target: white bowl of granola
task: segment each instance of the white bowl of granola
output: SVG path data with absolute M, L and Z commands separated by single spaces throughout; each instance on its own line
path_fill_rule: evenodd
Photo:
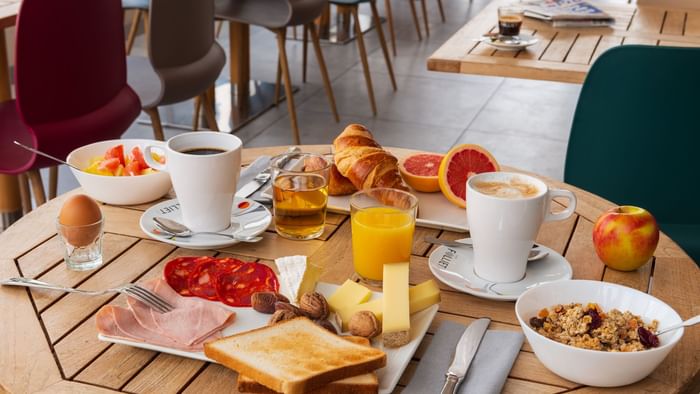
M 650 295 L 628 287 L 610 283 L 585 280 L 568 281 L 547 283 L 527 290 L 518 299 L 515 306 L 516 315 L 525 334 L 537 357 L 546 367 L 559 376 L 580 384 L 603 387 L 614 387 L 634 383 L 646 377 L 660 364 L 683 336 L 683 328 L 658 336 L 658 343 L 654 343 L 655 336 L 648 336 L 649 332 L 681 323 L 682 319 L 669 305 Z

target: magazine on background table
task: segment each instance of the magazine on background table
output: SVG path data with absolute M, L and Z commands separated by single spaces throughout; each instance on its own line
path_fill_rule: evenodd
M 614 18 L 592 3 L 584 0 L 528 0 L 523 3 L 524 12 L 525 16 L 541 20 L 549 23 L 554 27 L 604 27 L 613 25 L 615 21 Z

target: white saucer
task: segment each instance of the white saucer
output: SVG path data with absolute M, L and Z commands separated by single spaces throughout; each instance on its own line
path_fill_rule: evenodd
M 153 218 L 157 216 L 164 217 L 182 223 L 180 205 L 177 199 L 172 199 L 154 205 L 144 212 L 140 219 L 140 227 L 147 235 L 154 239 L 183 248 L 196 249 L 210 249 L 227 247 L 241 242 L 222 236 L 203 234 L 197 234 L 187 238 L 181 237 L 173 237 L 162 232 L 154 225 Z M 237 234 L 248 236 L 255 236 L 265 231 L 272 221 L 272 215 L 266 207 L 250 199 L 244 199 L 235 197 L 233 207 L 230 228 L 219 232 L 231 234 L 239 230 L 241 226 L 255 224 L 251 227 Z
M 434 276 L 448 286 L 460 291 L 482 298 L 506 301 L 515 301 L 521 293 L 530 288 L 545 283 L 571 279 L 573 272 L 570 264 L 565 258 L 553 250 L 541 245 L 537 245 L 541 249 L 550 253 L 547 256 L 537 261 L 528 262 L 525 277 L 520 281 L 508 283 L 496 283 L 488 281 L 476 275 L 474 271 L 473 251 L 472 247 L 460 247 L 454 248 L 443 246 L 438 247 L 429 257 L 429 267 Z
M 480 38 L 480 41 L 485 43 L 500 50 L 511 51 L 516 51 L 524 49 L 537 43 L 538 39 L 531 35 L 521 34 L 516 37 L 508 39 L 496 35 L 492 36 L 487 35 Z

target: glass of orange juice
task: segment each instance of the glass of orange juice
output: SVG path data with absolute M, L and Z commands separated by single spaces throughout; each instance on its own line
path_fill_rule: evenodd
M 418 199 L 410 193 L 395 189 L 385 188 L 374 188 L 354 193 L 350 199 L 353 259 L 355 273 L 365 282 L 375 285 L 380 285 L 383 278 L 383 263 L 408 262 L 411 255 Z

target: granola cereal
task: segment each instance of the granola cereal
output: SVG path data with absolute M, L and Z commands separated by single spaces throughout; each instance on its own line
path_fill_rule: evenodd
M 586 349 L 616 352 L 624 352 L 639 351 L 659 346 L 659 340 L 653 333 L 657 331 L 658 321 L 654 320 L 650 324 L 646 324 L 642 318 L 627 311 L 623 312 L 613 309 L 606 313 L 596 303 L 590 303 L 585 306 L 579 303 L 573 303 L 566 305 L 556 305 L 551 308 L 545 308 L 540 311 L 537 316 L 531 318 L 529 323 L 534 330 L 548 338 L 564 344 Z

